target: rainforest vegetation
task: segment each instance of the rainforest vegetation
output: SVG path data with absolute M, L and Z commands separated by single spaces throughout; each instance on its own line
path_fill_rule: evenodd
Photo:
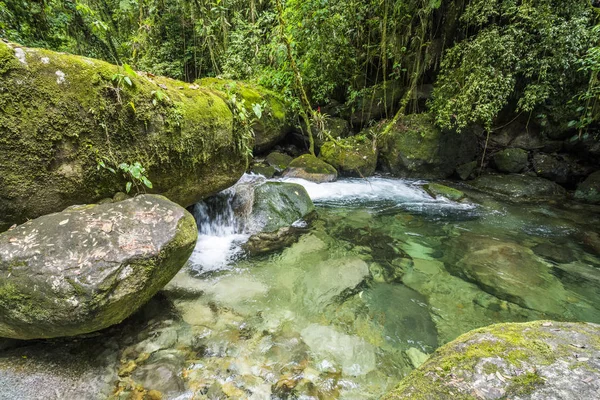
M 317 110 L 332 103 L 353 104 L 354 99 L 371 96 L 371 101 L 385 101 L 386 118 L 397 113 L 433 110 L 438 127 L 459 131 L 473 124 L 481 125 L 489 133 L 517 117 L 539 126 L 560 125 L 585 134 L 597 132 L 600 114 L 600 4 L 594 0 L 365 0 L 46 0 L 26 1 L 4 0 L 0 5 L 0 36 L 10 41 L 33 47 L 41 47 L 83 55 L 190 82 L 199 78 L 216 76 L 255 82 L 282 93 L 308 115 L 318 118 Z M 377 96 L 369 88 L 379 84 L 384 92 L 401 87 L 402 97 Z M 426 103 L 419 102 L 417 91 L 432 90 Z

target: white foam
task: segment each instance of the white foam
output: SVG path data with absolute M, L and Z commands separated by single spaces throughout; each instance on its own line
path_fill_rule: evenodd
M 423 181 L 412 181 L 376 177 L 367 179 L 346 179 L 328 183 L 319 184 L 296 178 L 285 178 L 281 181 L 297 183 L 304 186 L 314 203 L 336 204 L 344 206 L 356 204 L 383 202 L 392 202 L 398 205 L 403 205 L 409 208 L 418 208 L 422 207 L 433 208 L 451 208 L 459 210 L 467 210 L 475 208 L 473 204 L 454 202 L 442 197 L 435 199 L 422 189 Z

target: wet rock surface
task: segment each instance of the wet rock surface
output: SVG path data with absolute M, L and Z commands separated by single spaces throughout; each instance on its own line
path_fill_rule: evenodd
M 502 196 L 508 200 L 517 201 L 527 201 L 556 200 L 562 198 L 566 195 L 566 190 L 554 182 L 542 178 L 516 174 L 506 175 L 486 174 L 469 183 L 474 187 L 485 192 Z
M 46 338 L 76 335 L 100 330 L 120 322 L 134 312 L 162 288 L 184 265 L 193 250 L 198 233 L 194 219 L 187 211 L 162 196 L 142 195 L 119 203 L 73 207 L 63 212 L 49 215 L 28 222 L 0 235 L 0 336 L 21 339 Z
M 596 204 L 600 204 L 600 170 L 590 175 L 584 182 L 579 185 L 575 194 L 575 199 L 584 202 Z
M 600 358 L 599 325 L 580 323 L 566 323 L 540 321 L 524 324 L 501 324 L 469 332 L 436 351 L 432 357 L 400 383 L 397 389 L 383 397 L 387 400 L 396 399 L 505 399 L 588 399 L 597 398 L 600 391 Z

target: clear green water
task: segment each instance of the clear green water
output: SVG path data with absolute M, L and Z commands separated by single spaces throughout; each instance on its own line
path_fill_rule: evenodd
M 467 331 L 494 323 L 547 319 L 600 322 L 600 216 L 598 209 L 574 204 L 525 205 L 505 203 L 477 193 L 468 193 L 476 206 L 429 200 L 416 183 L 375 179 L 372 197 L 357 194 L 366 187 L 334 186 L 324 189 L 306 185 L 316 202 L 319 217 L 295 245 L 266 256 L 236 259 L 202 267 L 202 253 L 211 243 L 210 233 L 189 267 L 182 271 L 157 299 L 124 325 L 91 340 L 96 344 L 106 340 L 115 340 L 116 365 L 108 364 L 109 375 L 122 368 L 111 389 L 125 399 L 137 390 L 160 390 L 166 399 L 241 399 L 370 399 L 379 397 L 413 369 L 418 359 Z M 232 232 L 219 232 L 216 241 Z

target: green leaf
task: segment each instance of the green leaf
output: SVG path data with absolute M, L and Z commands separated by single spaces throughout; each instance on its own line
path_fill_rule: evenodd
M 152 184 L 147 177 L 143 176 L 142 177 L 142 181 L 146 187 L 151 188 L 154 186 Z
M 135 71 L 133 69 L 129 64 L 123 64 L 123 68 L 126 74 L 130 76 L 134 77 L 137 75 Z
M 130 87 L 134 85 L 133 84 L 131 80 L 127 75 L 126 77 L 125 75 L 124 80 Z
M 131 190 L 132 186 L 132 182 L 127 182 L 126 187 L 126 193 L 129 193 Z

